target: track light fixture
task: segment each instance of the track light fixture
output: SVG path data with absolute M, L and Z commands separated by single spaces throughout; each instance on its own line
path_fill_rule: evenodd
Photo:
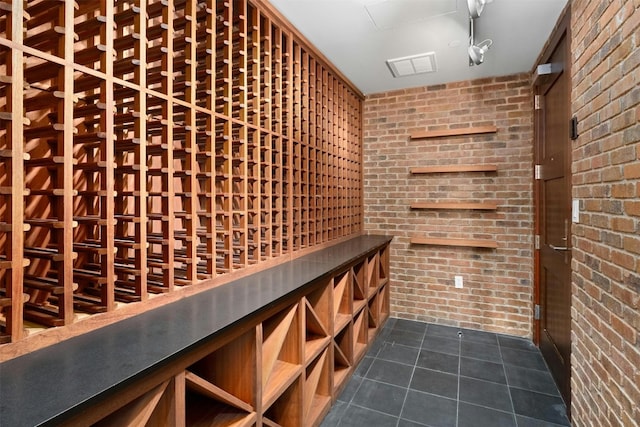
M 471 44 L 468 49 L 470 61 L 473 65 L 478 65 L 482 64 L 484 60 L 484 56 L 487 51 L 492 44 L 492 40 L 487 39 L 477 44 Z
M 467 0 L 469 12 L 472 19 L 474 19 L 478 18 L 481 14 L 487 1 L 488 0 Z
M 477 44 L 475 42 L 475 32 L 474 28 L 475 20 L 479 17 L 483 10 L 485 5 L 489 0 L 467 0 L 470 15 L 469 22 L 469 46 L 468 50 L 469 60 L 469 66 L 479 65 L 483 63 L 485 54 L 493 42 L 489 38 Z

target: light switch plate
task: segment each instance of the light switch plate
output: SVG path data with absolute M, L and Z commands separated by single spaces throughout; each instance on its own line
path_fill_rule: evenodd
M 461 276 L 455 276 L 454 278 L 455 288 L 463 288 L 463 277 Z
M 576 199 L 575 198 L 572 202 L 572 222 L 575 223 L 579 223 L 580 209 L 580 201 Z

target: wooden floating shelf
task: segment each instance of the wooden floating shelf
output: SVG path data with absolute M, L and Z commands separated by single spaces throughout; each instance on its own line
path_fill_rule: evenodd
M 441 203 L 435 203 L 413 203 L 410 205 L 411 209 L 439 209 L 462 210 L 497 210 L 497 203 L 467 203 L 463 202 Z
M 410 134 L 410 139 L 420 139 L 433 138 L 455 136 L 461 136 L 492 133 L 497 133 L 497 128 L 494 126 L 482 126 L 480 127 L 475 127 L 456 129 L 444 129 L 440 130 L 428 131 L 415 132 Z
M 410 171 L 411 174 L 419 174 L 442 173 L 474 172 L 497 172 L 497 165 L 489 164 L 491 165 L 455 165 L 435 166 L 419 167 L 411 168 Z
M 432 238 L 426 238 L 414 237 L 410 239 L 410 244 L 423 245 L 441 246 L 464 247 L 472 247 L 481 248 L 496 249 L 498 244 L 494 241 L 486 240 L 460 239 Z

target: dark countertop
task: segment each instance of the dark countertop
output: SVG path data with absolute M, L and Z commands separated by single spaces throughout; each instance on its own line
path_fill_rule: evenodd
M 115 387 L 122 387 L 142 378 L 147 374 L 184 355 L 196 347 L 214 339 L 226 328 L 277 303 L 301 288 L 326 275 L 333 273 L 390 241 L 390 236 L 369 236 L 357 237 L 254 274 L 176 301 L 82 335 L 5 362 L 0 364 L 0 426 L 21 426 L 54 425 L 107 398 Z

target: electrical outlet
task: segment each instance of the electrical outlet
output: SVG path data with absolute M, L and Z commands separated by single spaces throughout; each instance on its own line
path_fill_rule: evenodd
M 463 277 L 461 276 L 455 276 L 454 278 L 455 288 L 463 288 Z

